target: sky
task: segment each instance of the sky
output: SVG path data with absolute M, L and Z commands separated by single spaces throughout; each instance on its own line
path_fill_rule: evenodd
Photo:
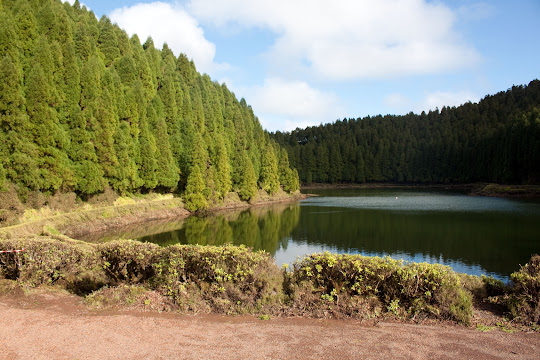
M 106 15 L 130 35 L 137 33 L 142 42 L 150 35 L 159 48 L 165 41 L 176 55 L 184 53 L 193 60 L 199 72 L 206 73 L 215 81 L 226 84 L 238 99 L 245 98 L 264 128 L 270 131 L 286 131 L 333 122 L 339 119 L 391 114 L 419 113 L 447 106 L 457 106 L 468 101 L 477 102 L 487 95 L 506 90 L 514 85 L 524 85 L 540 77 L 540 0 L 296 0 L 161 0 L 79 0 L 99 17 Z

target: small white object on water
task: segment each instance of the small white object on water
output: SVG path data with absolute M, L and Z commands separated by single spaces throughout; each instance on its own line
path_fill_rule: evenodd
M 396 201 L 398 199 L 397 195 L 396 197 Z

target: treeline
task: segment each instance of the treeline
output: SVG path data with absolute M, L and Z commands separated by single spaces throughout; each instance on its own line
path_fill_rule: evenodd
M 58 0 L 1 0 L 0 9 L 0 185 L 13 184 L 21 192 L 75 192 L 83 199 L 102 192 L 109 186 L 120 194 L 154 191 L 184 193 L 187 207 L 192 210 L 204 208 L 208 202 L 221 199 L 230 191 L 236 191 L 244 201 L 255 196 L 259 188 L 273 194 L 281 187 L 288 192 L 298 189 L 298 174 L 289 167 L 288 154 L 274 142 L 263 129 L 244 99 L 239 101 L 226 87 L 197 72 L 194 64 L 183 53 L 177 58 L 165 43 L 161 50 L 155 48 L 151 37 L 142 44 L 136 35 L 130 37 L 106 17 L 97 20 L 94 13 L 76 1 L 73 7 Z
M 393 115 L 348 119 L 330 124 L 294 130 L 290 133 L 278 132 L 270 136 L 287 149 L 292 166 L 297 168 L 302 183 L 354 183 L 377 182 L 412 183 L 492 182 L 513 184 L 540 184 L 540 80 L 534 80 L 527 86 L 516 86 L 492 96 L 487 96 L 478 103 L 467 103 L 458 107 L 448 107 L 418 115 L 412 113 L 402 116 Z

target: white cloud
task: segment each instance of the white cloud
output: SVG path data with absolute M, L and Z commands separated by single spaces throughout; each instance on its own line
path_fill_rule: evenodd
M 143 43 L 151 35 L 156 47 L 161 48 L 165 41 L 175 54 L 185 53 L 188 57 L 193 59 L 199 71 L 208 72 L 222 68 L 224 66 L 214 63 L 214 59 L 216 50 L 215 45 L 206 39 L 203 31 L 196 20 L 180 5 L 161 2 L 141 3 L 133 6 L 116 9 L 109 14 L 110 19 L 124 29 L 131 35 L 136 33 Z
M 243 92 L 251 95 L 245 98 L 252 105 L 264 128 L 271 130 L 292 130 L 298 127 L 304 127 L 330 121 L 336 120 L 342 110 L 338 100 L 335 95 L 315 89 L 305 82 L 299 81 L 287 81 L 277 78 L 269 78 L 264 81 L 264 85 L 255 87 Z
M 411 112 L 418 114 L 423 111 L 428 112 L 437 108 L 441 109 L 446 106 L 450 107 L 459 106 L 467 102 L 477 102 L 482 98 L 471 91 L 462 90 L 464 91 L 438 91 L 424 95 L 421 99 L 415 101 L 408 97 L 398 93 L 391 94 L 385 97 L 384 103 L 389 109 L 388 113 L 399 114 L 405 114 Z
M 471 65 L 479 60 L 479 55 L 474 49 L 463 43 L 453 27 L 456 14 L 439 2 L 428 2 L 424 0 L 335 0 L 330 2 L 321 0 L 227 0 L 190 0 L 189 10 L 201 20 L 220 26 L 241 26 L 246 28 L 257 27 L 272 30 L 278 37 L 268 56 L 288 67 L 296 68 L 301 65 L 321 76 L 334 80 L 385 77 L 439 72 Z
M 426 95 L 419 107 L 421 109 L 420 112 L 423 111 L 435 110 L 437 108 L 441 109 L 442 107 L 447 106 L 451 107 L 461 105 L 469 101 L 473 102 L 477 102 L 482 98 L 474 93 L 468 91 L 446 92 L 441 92 L 439 91 Z

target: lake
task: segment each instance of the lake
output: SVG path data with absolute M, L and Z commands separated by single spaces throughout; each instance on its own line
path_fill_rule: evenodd
M 533 253 L 540 253 L 540 201 L 468 196 L 458 192 L 441 189 L 382 188 L 370 189 L 309 190 L 317 195 L 297 203 L 253 208 L 246 210 L 222 213 L 207 217 L 192 217 L 176 222 L 146 224 L 122 233 L 118 232 L 86 240 L 104 241 L 108 238 L 134 238 L 163 245 L 182 244 L 221 245 L 227 243 L 251 247 L 256 250 L 265 250 L 275 257 L 277 265 L 290 264 L 303 255 L 325 251 L 373 256 L 387 256 L 408 261 L 438 263 L 450 266 L 456 271 L 476 275 L 483 274 L 507 281 L 509 274 L 527 262 Z

